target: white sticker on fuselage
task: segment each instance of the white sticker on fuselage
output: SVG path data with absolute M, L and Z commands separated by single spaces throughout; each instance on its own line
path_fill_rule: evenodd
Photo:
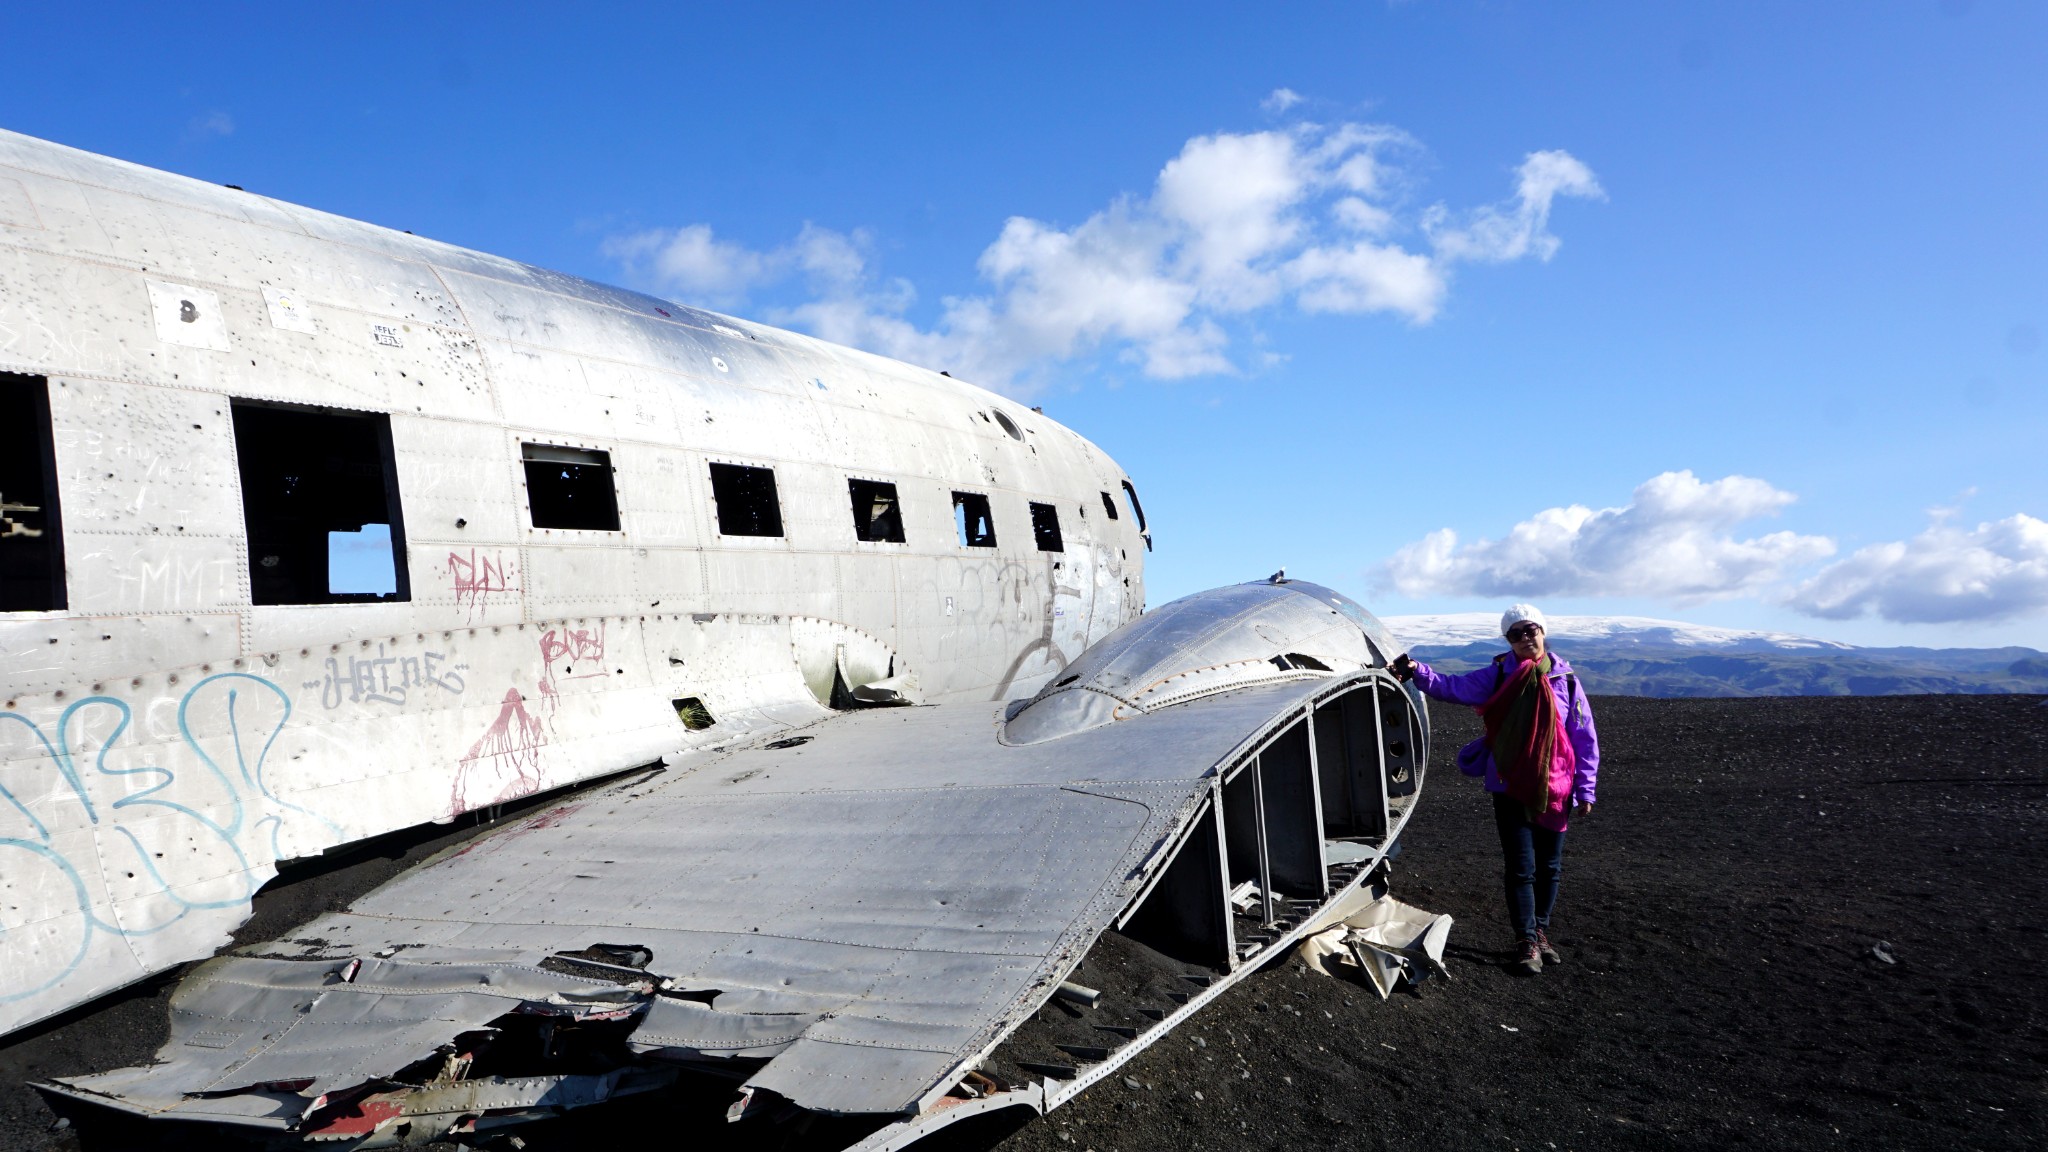
M 310 334 L 315 332 L 314 322 L 306 303 L 297 291 L 281 287 L 265 286 L 262 290 L 272 325 L 278 329 Z

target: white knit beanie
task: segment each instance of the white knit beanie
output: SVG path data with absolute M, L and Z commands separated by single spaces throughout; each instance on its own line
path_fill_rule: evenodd
M 1516 624 L 1526 621 L 1536 624 L 1548 635 L 1548 627 L 1546 619 L 1542 611 L 1533 605 L 1525 603 L 1517 603 L 1507 609 L 1501 620 L 1501 633 L 1504 637 Z

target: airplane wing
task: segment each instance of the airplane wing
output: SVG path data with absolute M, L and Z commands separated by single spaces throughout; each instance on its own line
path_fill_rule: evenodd
M 45 1091 L 145 1116 L 267 1128 L 314 1138 L 370 1137 L 403 1120 L 458 1129 L 482 1116 L 508 1121 L 667 1085 L 680 1075 L 724 1075 L 740 1090 L 734 1119 L 769 1100 L 819 1115 L 872 1117 L 871 1147 L 893 1147 L 949 1118 L 1006 1103 L 1043 1110 L 1125 1060 L 1234 978 L 1293 942 L 1320 907 L 1362 882 L 1401 831 L 1426 759 L 1427 715 L 1384 669 L 1393 643 L 1370 617 L 1332 592 L 1302 583 L 1237 585 L 1177 601 L 1112 633 L 1030 701 L 864 709 L 734 745 L 576 799 L 468 844 L 292 934 L 201 965 L 173 997 L 173 1037 L 153 1066 L 58 1081 Z M 1003 1047 L 1110 932 L 1177 963 L 1209 992 L 1146 1016 L 1144 1033 L 1042 1080 L 1025 1073 L 1045 1065 Z M 611 1068 L 577 1057 L 602 1049 Z

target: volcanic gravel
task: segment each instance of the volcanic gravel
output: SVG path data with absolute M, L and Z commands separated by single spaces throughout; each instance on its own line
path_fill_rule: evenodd
M 1595 697 L 1604 750 L 1599 809 L 1573 826 L 1553 935 L 1565 962 L 1535 978 L 1510 976 L 1490 807 L 1480 787 L 1450 768 L 1451 752 L 1478 731 L 1468 709 L 1436 706 L 1435 766 L 1392 871 L 1395 896 L 1456 918 L 1449 960 L 1453 977 L 1380 1002 L 1370 988 L 1313 973 L 1292 958 L 1255 974 L 1073 1103 L 1016 1131 L 958 1131 L 948 1145 L 1015 1152 L 1302 1148 L 1552 1149 L 1760 1147 L 2048 1148 L 2048 708 L 2040 697 L 1950 696 L 1691 700 Z M 146 1062 L 165 1036 L 166 980 L 97 1003 L 0 1045 L 0 1149 L 76 1147 L 22 1080 Z M 348 899 L 439 844 L 419 836 L 384 842 L 338 874 L 284 878 L 239 939 L 264 939 Z M 560 1121 L 571 1147 L 632 1147 L 619 1115 Z
M 1394 867 L 1395 896 L 1456 918 L 1448 961 L 1454 978 L 1381 1002 L 1369 988 L 1313 973 L 1293 958 L 1252 976 L 1078 1100 L 1009 1136 L 1000 1152 L 1233 1149 L 1982 1148 L 2048 1148 L 2048 708 L 2038 696 L 1715 699 L 1594 698 L 1603 751 L 1599 806 L 1568 833 L 1564 885 L 1552 928 L 1564 962 L 1536 977 L 1510 976 L 1497 840 L 1484 790 L 1450 766 L 1453 750 L 1479 732 L 1469 709 L 1434 706 L 1435 765 Z M 1885 941 L 1893 964 L 1872 954 Z

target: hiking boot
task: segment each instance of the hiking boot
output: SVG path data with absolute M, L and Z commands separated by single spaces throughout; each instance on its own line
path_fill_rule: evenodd
M 1522 975 L 1538 975 L 1543 969 L 1543 959 L 1539 949 L 1538 942 L 1534 939 L 1528 939 L 1520 942 L 1518 950 L 1518 957 L 1514 967 Z
M 1561 964 L 1561 957 L 1549 940 L 1544 929 L 1539 928 L 1536 932 L 1535 944 L 1542 961 L 1547 967 Z

